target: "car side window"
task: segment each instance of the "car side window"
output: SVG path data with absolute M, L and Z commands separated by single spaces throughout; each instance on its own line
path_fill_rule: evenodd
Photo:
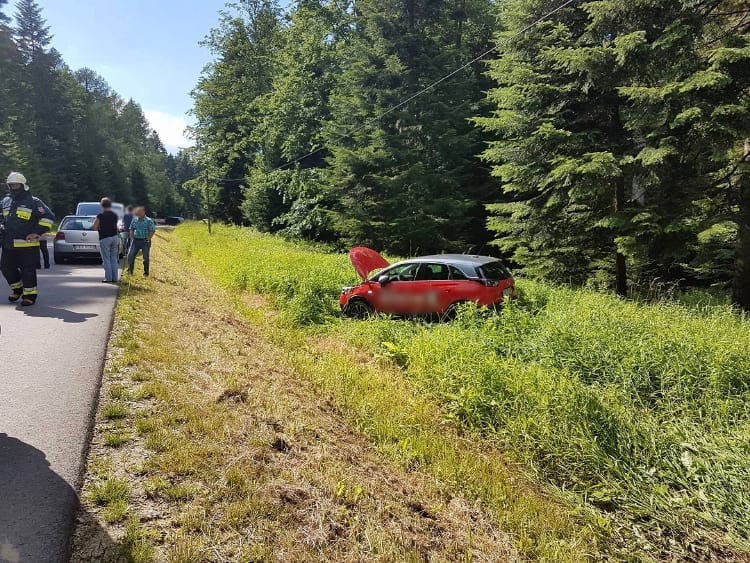
M 416 263 L 411 263 L 409 264 L 405 264 L 394 268 L 388 271 L 387 273 L 392 281 L 415 281 L 420 264 Z
M 450 274 L 450 279 L 453 280 L 465 280 L 468 278 L 467 277 L 461 270 L 454 266 L 449 266 Z
M 418 273 L 417 279 L 421 281 L 443 281 L 449 279 L 449 270 L 447 265 L 443 264 L 423 264 Z

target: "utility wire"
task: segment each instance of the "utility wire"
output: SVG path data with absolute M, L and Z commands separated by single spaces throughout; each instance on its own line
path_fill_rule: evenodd
M 543 22 L 577 1 L 578 0 L 567 0 L 561 5 L 535 20 L 516 33 L 478 55 L 466 63 L 400 102 L 360 125 L 339 136 L 327 144 L 335 144 L 344 139 L 350 137 L 360 131 L 369 127 L 387 115 L 403 107 L 415 99 L 423 95 L 467 68 L 483 59 L 500 48 L 505 46 Z M 286 168 L 310 157 L 326 149 L 325 145 L 289 161 L 269 171 L 269 174 Z M 242 181 L 247 178 L 223 178 L 214 180 L 223 181 Z

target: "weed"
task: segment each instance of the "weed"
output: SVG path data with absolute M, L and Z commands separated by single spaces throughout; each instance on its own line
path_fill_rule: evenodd
M 107 432 L 104 436 L 103 442 L 105 446 L 114 448 L 118 448 L 122 446 L 127 443 L 130 439 L 130 435 L 128 431 L 124 430 L 113 430 L 115 431 Z
M 126 517 L 130 506 L 126 500 L 117 500 L 107 505 L 102 514 L 103 520 L 108 523 L 111 524 L 119 522 Z
M 126 524 L 124 537 L 122 542 L 126 550 L 127 559 L 133 563 L 150 563 L 155 560 L 154 549 L 153 545 L 154 539 L 148 532 L 144 530 L 136 518 L 130 518 Z
M 197 561 L 205 560 L 204 552 L 205 547 L 199 537 L 193 536 L 184 536 L 177 539 L 169 550 L 167 559 L 169 563 L 193 563 Z
M 110 399 L 115 400 L 127 400 L 128 396 L 127 388 L 121 384 L 113 384 L 110 388 L 108 394 Z
M 137 400 L 153 399 L 155 398 L 160 399 L 165 397 L 166 393 L 164 385 L 158 382 L 148 381 L 141 385 L 139 389 L 135 392 L 134 397 Z
M 127 502 L 129 495 L 129 486 L 127 482 L 116 478 L 108 478 L 104 480 L 94 483 L 91 488 L 89 493 L 89 497 L 94 504 L 102 506 L 110 506 L 119 502 Z
M 155 418 L 142 416 L 136 419 L 135 424 L 135 428 L 138 433 L 142 435 L 151 433 L 155 431 L 159 428 L 159 422 Z
M 115 420 L 123 418 L 127 416 L 128 412 L 127 406 L 124 402 L 120 401 L 114 401 L 107 404 L 103 407 L 101 412 L 103 417 L 110 420 Z

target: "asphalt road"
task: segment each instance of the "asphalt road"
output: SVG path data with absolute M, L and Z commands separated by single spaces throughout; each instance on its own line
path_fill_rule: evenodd
M 70 540 L 83 468 L 83 457 L 87 446 L 117 290 L 114 286 L 102 283 L 103 271 L 99 265 L 53 265 L 52 269 L 40 271 L 38 304 L 27 309 L 7 302 L 5 295 L 8 286 L 0 280 L 0 490 L 0 562 L 31 563 L 67 561 Z

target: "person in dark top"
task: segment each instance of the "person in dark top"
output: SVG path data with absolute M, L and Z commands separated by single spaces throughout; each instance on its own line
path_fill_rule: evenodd
M 25 177 L 17 172 L 11 172 L 6 182 L 10 194 L 1 201 L 2 215 L 0 215 L 0 230 L 3 250 L 0 259 L 0 268 L 10 287 L 11 293 L 8 297 L 9 302 L 15 302 L 22 298 L 22 306 L 33 306 L 38 298 L 36 265 L 39 257 L 39 239 L 53 226 L 54 215 L 42 201 L 32 195 Z
M 130 226 L 134 218 L 134 210 L 132 205 L 128 205 L 126 209 L 123 219 L 123 224 L 125 236 L 124 239 L 124 253 L 127 255 L 130 245 L 130 239 L 129 234 Z
M 49 253 L 48 242 L 44 235 L 42 235 L 39 240 L 40 245 L 41 259 L 39 257 L 37 264 L 37 269 L 41 269 L 43 263 L 45 269 L 50 269 L 50 258 Z
M 119 280 L 119 246 L 120 240 L 118 234 L 118 217 L 116 213 L 112 211 L 112 203 L 110 199 L 105 197 L 101 201 L 102 212 L 98 214 L 91 230 L 98 231 L 99 235 L 100 252 L 102 257 L 105 276 L 103 283 L 117 283 Z

